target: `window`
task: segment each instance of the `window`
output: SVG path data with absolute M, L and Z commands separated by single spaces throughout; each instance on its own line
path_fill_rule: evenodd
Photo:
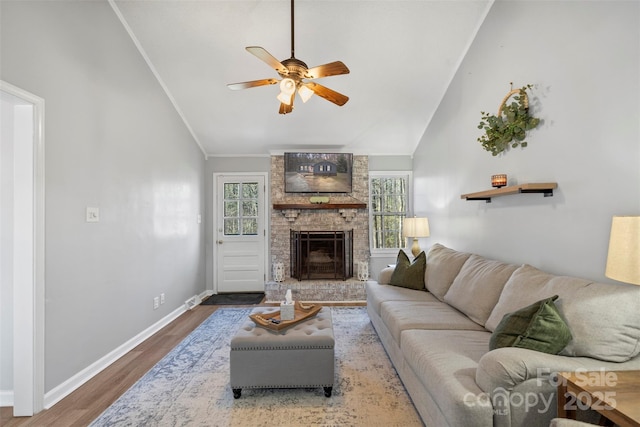
M 402 222 L 409 210 L 408 201 L 410 174 L 405 172 L 398 173 L 370 174 L 370 199 L 371 249 L 372 253 L 381 253 L 405 247 L 405 243 L 402 234 Z
M 257 235 L 258 221 L 258 209 L 259 187 L 258 183 L 250 182 L 242 183 L 224 183 L 224 235 Z

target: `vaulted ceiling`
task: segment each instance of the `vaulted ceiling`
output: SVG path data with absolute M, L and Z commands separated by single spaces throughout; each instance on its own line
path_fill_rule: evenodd
M 407 155 L 412 154 L 483 20 L 493 0 L 299 0 L 295 2 L 295 56 L 311 67 L 339 60 L 348 66 L 350 74 L 322 78 L 314 81 L 350 97 L 342 108 L 315 95 L 305 104 L 297 97 L 293 113 L 279 115 L 278 85 L 271 85 L 236 91 L 230 90 L 226 84 L 268 78 L 280 79 L 275 70 L 244 49 L 248 46 L 261 46 L 281 61 L 291 56 L 290 0 L 205 0 L 183 1 L 110 0 L 111 4 L 201 148 L 209 156 L 263 155 L 285 151 L 313 150 L 350 152 L 375 155 Z

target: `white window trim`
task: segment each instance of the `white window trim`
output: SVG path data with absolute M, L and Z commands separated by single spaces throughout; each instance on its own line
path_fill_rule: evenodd
M 412 215 L 413 209 L 413 186 L 412 171 L 408 170 L 401 170 L 399 171 L 369 171 L 369 200 L 371 200 L 371 187 L 370 183 L 372 178 L 389 177 L 397 177 L 402 176 L 407 178 L 407 216 Z M 398 248 L 376 249 L 372 247 L 373 239 L 373 213 L 372 209 L 369 209 L 369 232 L 370 258 L 387 258 L 390 256 L 396 256 L 398 252 Z

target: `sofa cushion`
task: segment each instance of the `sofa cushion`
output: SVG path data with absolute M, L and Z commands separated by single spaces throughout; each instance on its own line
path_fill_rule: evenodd
M 424 278 L 426 265 L 426 256 L 424 252 L 420 252 L 416 258 L 412 262 L 403 250 L 400 250 L 396 262 L 396 266 L 390 279 L 389 284 L 417 290 L 425 290 Z
M 379 314 L 381 304 L 386 301 L 414 301 L 418 302 L 422 301 L 427 302 L 437 302 L 438 300 L 429 292 L 420 291 L 389 285 L 381 285 L 374 281 L 369 281 L 365 283 L 365 288 L 367 299 L 367 305 L 372 307 L 375 312 Z
M 441 301 L 444 301 L 444 296 L 448 290 L 464 264 L 471 254 L 470 253 L 460 252 L 448 248 L 436 242 L 430 249 L 427 255 L 427 265 L 425 273 L 425 285 L 428 291 Z
M 500 298 L 485 325 L 489 330 L 500 321 L 505 314 L 544 298 L 559 294 L 556 305 L 574 337 L 560 354 L 572 356 L 584 356 L 612 362 L 622 362 L 640 354 L 640 287 L 622 284 L 618 285 L 598 283 L 583 279 L 549 274 L 528 265 L 523 265 L 514 273 L 505 286 Z
M 503 347 L 519 347 L 552 354 L 557 354 L 571 341 L 571 334 L 566 324 L 560 315 L 554 301 L 559 297 L 556 295 L 537 302 L 505 316 L 493 332 L 490 342 L 490 350 Z
M 406 363 L 421 382 L 446 417 L 448 426 L 493 426 L 493 407 L 475 381 L 476 368 L 479 360 L 487 351 L 490 333 L 485 331 L 452 330 L 448 331 L 436 330 L 406 330 L 401 333 L 401 347 Z
M 515 265 L 487 259 L 472 253 L 464 264 L 444 297 L 444 301 L 461 311 L 478 324 L 484 325 L 497 302 L 504 286 L 511 275 L 519 267 Z
M 427 302 L 405 301 L 388 301 L 382 303 L 379 313 L 385 325 L 390 332 L 396 342 L 400 345 L 400 335 L 403 330 L 414 329 L 458 330 L 484 330 L 483 327 L 472 321 L 465 315 L 445 303 L 438 301 Z
M 393 266 L 389 266 L 381 270 L 378 276 L 377 281 L 379 284 L 388 284 L 395 269 L 395 265 Z
M 540 289 L 550 280 L 551 275 L 525 264 L 517 269 L 509 279 L 503 290 L 497 303 L 486 322 L 485 326 L 488 330 L 493 331 L 505 315 L 540 300 L 555 295 L 553 294 L 548 294 L 541 295 Z

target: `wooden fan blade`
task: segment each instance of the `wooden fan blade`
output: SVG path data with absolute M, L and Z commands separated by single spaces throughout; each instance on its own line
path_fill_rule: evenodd
M 272 85 L 280 83 L 275 79 L 260 79 L 262 80 L 257 80 L 245 82 L 230 84 L 226 85 L 232 90 L 238 90 L 267 85 Z
M 291 112 L 292 112 L 292 107 L 286 104 L 282 103 L 280 103 L 279 114 L 287 114 Z
M 346 65 L 340 61 L 337 61 L 318 66 L 308 69 L 304 77 L 309 79 L 313 79 L 330 76 L 337 75 L 348 74 L 351 72 Z
M 302 84 L 307 87 L 319 96 L 339 106 L 343 106 L 350 98 L 319 84 L 314 82 L 307 82 Z
M 251 53 L 255 56 L 260 59 L 272 68 L 276 70 L 279 74 L 283 74 L 288 75 L 289 71 L 282 63 L 263 48 L 258 46 L 250 46 L 245 49 Z

